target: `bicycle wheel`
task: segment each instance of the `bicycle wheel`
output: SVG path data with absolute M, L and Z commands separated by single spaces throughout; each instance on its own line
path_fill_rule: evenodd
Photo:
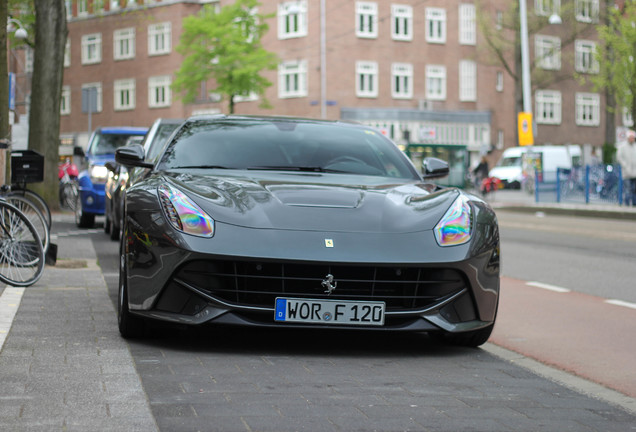
M 79 192 L 79 188 L 76 182 L 72 181 L 69 183 L 67 183 L 62 186 L 62 194 L 63 206 L 73 211 L 75 210 L 75 206 Z
M 13 286 L 20 287 L 30 286 L 39 280 L 43 273 L 45 262 L 45 253 L 42 247 L 42 243 L 35 228 L 28 218 L 16 207 L 5 201 L 0 201 L 0 281 Z
M 6 200 L 20 210 L 31 222 L 35 228 L 42 242 L 43 248 L 46 254 L 50 241 L 50 229 L 46 222 L 45 218 L 35 204 L 28 199 L 19 195 L 10 195 L 5 197 Z
M 10 195 L 15 195 L 22 196 L 28 199 L 34 203 L 40 211 L 44 217 L 48 227 L 50 229 L 52 222 L 52 218 L 50 209 L 48 205 L 44 199 L 38 194 L 32 190 L 20 188 L 16 186 L 12 186 Z

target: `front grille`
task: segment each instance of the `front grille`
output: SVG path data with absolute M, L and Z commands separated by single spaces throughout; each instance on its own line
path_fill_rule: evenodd
M 424 308 L 437 302 L 441 299 L 458 292 L 467 286 L 460 272 L 455 269 L 443 268 L 349 265 L 333 264 L 312 264 L 235 261 L 194 261 L 182 266 L 173 276 L 173 280 L 183 282 L 217 299 L 240 306 L 272 308 L 276 297 L 282 296 L 299 298 L 385 301 L 388 311 L 405 311 Z M 328 275 L 333 275 L 336 288 L 329 296 L 322 284 Z

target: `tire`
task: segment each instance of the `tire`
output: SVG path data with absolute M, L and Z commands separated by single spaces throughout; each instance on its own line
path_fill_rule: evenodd
M 106 211 L 104 225 L 104 230 L 105 234 L 107 234 L 111 233 L 111 222 L 107 212 Z
M 61 198 L 62 202 L 62 205 L 70 210 L 74 211 L 76 204 L 77 200 L 77 196 L 79 193 L 78 187 L 76 183 L 72 181 L 72 182 L 64 184 L 62 188 L 62 194 Z
M 25 287 L 32 285 L 41 278 L 45 263 L 45 254 L 37 231 L 31 222 L 19 209 L 5 201 L 0 201 L 0 281 L 12 286 Z
M 52 217 L 51 213 L 50 208 L 44 199 L 40 195 L 35 192 L 31 190 L 18 188 L 19 187 L 12 186 L 12 190 L 11 195 L 19 195 L 24 197 L 32 201 L 41 212 L 44 217 L 47 224 L 50 230 L 52 223 Z
M 77 227 L 82 228 L 91 228 L 94 226 L 95 214 L 85 213 L 83 211 L 80 194 L 78 194 L 75 203 L 75 211 L 74 209 L 75 216 L 75 220 Z
M 121 223 L 121 219 L 118 223 L 115 223 L 116 214 L 115 217 L 110 223 L 111 224 L 110 233 L 110 239 L 114 241 L 115 241 L 119 240 L 120 236 Z
M 48 250 L 50 242 L 50 227 L 47 223 L 45 217 L 33 201 L 20 195 L 9 195 L 5 199 L 19 210 L 30 220 L 37 232 L 41 241 L 45 255 Z
M 121 336 L 126 339 L 139 338 L 145 335 L 145 323 L 142 318 L 134 316 L 129 310 L 128 300 L 127 269 L 126 260 L 124 252 L 123 242 L 120 242 L 120 268 L 119 277 L 118 300 L 118 326 Z

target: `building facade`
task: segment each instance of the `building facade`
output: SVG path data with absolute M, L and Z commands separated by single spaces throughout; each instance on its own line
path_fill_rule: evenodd
M 269 114 L 351 120 L 373 125 L 400 144 L 419 143 L 453 146 L 466 150 L 471 161 L 488 152 L 494 160 L 502 149 L 517 145 L 516 84 L 506 67 L 514 69 L 513 48 L 498 55 L 486 40 L 494 36 L 513 41 L 516 35 L 505 23 L 516 0 L 425 0 L 368 1 L 318 0 L 261 0 L 258 13 L 273 14 L 262 45 L 279 56 L 278 70 L 262 72 L 273 83 L 265 95 L 274 108 L 263 110 L 254 96 L 241 97 L 235 107 L 236 114 Z M 228 104 L 214 92 L 214 82 L 202 83 L 197 101 L 186 105 L 170 87 L 183 58 L 177 51 L 184 17 L 197 13 L 203 6 L 221 7 L 231 0 L 136 0 L 67 0 L 68 34 L 61 108 L 61 132 L 64 143 L 84 144 L 92 128 L 113 125 L 149 126 L 157 118 L 182 118 L 193 114 L 227 112 Z M 596 146 L 603 145 L 605 121 L 604 96 L 586 80 L 599 70 L 593 55 L 597 39 L 595 26 L 602 15 L 603 0 L 528 0 L 528 20 L 545 20 L 545 26 L 534 25 L 530 40 L 530 53 L 533 64 L 533 108 L 536 125 L 535 144 L 574 144 Z M 561 25 L 548 25 L 547 17 L 554 13 L 563 15 Z M 495 31 L 486 35 L 480 28 L 480 21 Z

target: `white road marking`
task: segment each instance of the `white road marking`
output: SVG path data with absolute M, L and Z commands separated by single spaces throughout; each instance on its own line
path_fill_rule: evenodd
M 571 290 L 557 286 L 543 283 L 534 281 L 530 281 L 532 282 L 527 282 L 526 285 L 544 289 L 559 293 L 567 293 L 571 292 Z
M 0 297 L 0 352 L 7 337 L 15 316 L 20 305 L 22 297 L 24 292 L 24 288 L 11 287 L 7 286 Z
M 605 303 L 614 305 L 618 306 L 627 307 L 629 308 L 636 309 L 636 304 L 620 300 L 612 299 L 608 299 L 610 300 L 605 300 Z

